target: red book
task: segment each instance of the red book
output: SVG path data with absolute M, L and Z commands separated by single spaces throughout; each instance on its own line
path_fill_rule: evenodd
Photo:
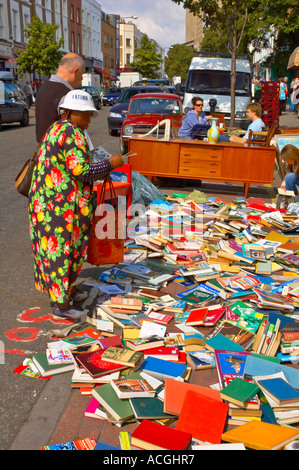
M 208 312 L 208 308 L 199 308 L 197 309 L 192 309 L 185 323 L 187 325 L 203 325 L 204 323 L 204 321 Z
M 161 346 L 163 347 L 158 347 L 145 350 L 143 350 L 144 357 L 145 359 L 149 356 L 153 357 L 157 357 L 161 359 L 167 360 L 178 361 L 179 357 L 179 351 L 178 347 L 174 346 L 173 347 L 169 346 Z
M 227 403 L 213 399 L 205 395 L 189 390 L 186 394 L 182 409 L 177 422 L 176 429 L 182 431 L 189 433 L 196 439 L 213 444 L 219 444 L 221 441 L 229 407 Z
M 220 402 L 222 402 L 221 396 L 219 391 L 206 386 L 198 385 L 186 382 L 180 382 L 174 379 L 166 378 L 165 382 L 164 397 L 164 412 L 175 415 L 180 415 L 183 406 L 187 391 L 191 390 L 209 397 Z
M 204 322 L 204 326 L 214 326 L 222 316 L 223 316 L 227 309 L 225 308 L 227 307 L 222 307 L 217 309 L 211 310 L 209 310 L 205 318 Z
M 187 450 L 191 443 L 192 436 L 189 432 L 180 431 L 158 423 L 144 419 L 139 425 L 131 434 L 131 444 L 136 447 L 146 450 Z

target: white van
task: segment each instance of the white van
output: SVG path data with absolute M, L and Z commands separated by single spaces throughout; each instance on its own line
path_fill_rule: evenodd
M 191 62 L 187 78 L 183 104 L 184 112 L 186 112 L 193 108 L 191 101 L 193 96 L 201 97 L 204 102 L 203 110 L 208 114 L 210 111 L 209 99 L 217 99 L 216 107 L 214 112 L 224 113 L 226 124 L 229 126 L 231 108 L 230 83 L 231 59 L 225 58 L 203 57 L 194 57 Z M 236 79 L 235 102 L 235 126 L 241 128 L 247 128 L 249 122 L 246 118 L 246 106 L 251 100 L 251 84 L 250 65 L 248 60 L 236 59 L 236 69 L 237 75 Z

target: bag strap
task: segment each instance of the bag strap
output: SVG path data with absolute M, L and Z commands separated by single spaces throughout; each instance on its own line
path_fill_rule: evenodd
M 118 203 L 114 186 L 113 187 L 113 183 L 110 177 L 110 175 L 108 175 L 103 181 L 102 187 L 101 188 L 101 192 L 97 191 L 97 206 L 104 203 L 105 199 L 106 185 L 110 188 L 109 189 L 112 201 L 113 199 L 115 200 L 117 211 L 118 209 Z

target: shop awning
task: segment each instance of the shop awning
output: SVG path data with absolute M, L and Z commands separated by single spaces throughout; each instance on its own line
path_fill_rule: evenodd
M 108 73 L 102 69 L 96 68 L 94 68 L 94 70 L 96 73 L 103 74 L 104 77 L 109 78 L 112 80 L 117 80 L 117 78 Z

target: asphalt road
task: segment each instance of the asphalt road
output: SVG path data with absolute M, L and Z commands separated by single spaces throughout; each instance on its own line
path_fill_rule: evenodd
M 27 198 L 18 194 L 14 187 L 14 179 L 24 163 L 32 154 L 36 147 L 34 108 L 30 112 L 30 126 L 22 127 L 18 124 L 3 125 L 0 134 L 0 255 L 1 262 L 0 279 L 0 366 L 1 381 L 0 402 L 0 450 L 8 449 L 26 419 L 44 386 L 44 381 L 21 376 L 13 372 L 22 362 L 26 357 L 31 357 L 32 353 L 44 351 L 47 342 L 50 338 L 50 330 L 56 327 L 51 320 L 48 296 L 37 291 L 34 286 L 32 254 L 28 231 Z M 88 132 L 95 148 L 100 145 L 113 155 L 119 152 L 119 138 L 110 136 L 108 132 L 107 117 L 110 107 L 103 107 L 92 121 Z M 82 276 L 96 276 L 96 269 L 92 268 L 82 272 Z

